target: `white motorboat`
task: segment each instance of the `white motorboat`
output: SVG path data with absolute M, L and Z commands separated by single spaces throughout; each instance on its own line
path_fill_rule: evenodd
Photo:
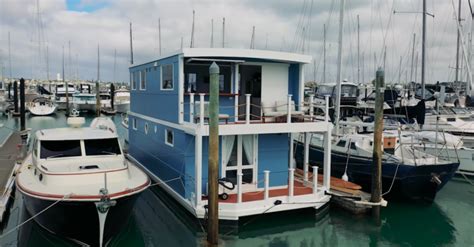
M 29 111 L 32 115 L 40 116 L 44 116 L 54 114 L 57 108 L 57 105 L 48 98 L 44 97 L 38 97 L 27 103 L 27 107 Z
M 84 118 L 75 117 L 68 119 L 69 128 L 43 129 L 34 133 L 32 150 L 24 161 L 16 180 L 16 184 L 24 199 L 25 208 L 31 215 L 35 215 L 34 220 L 41 226 L 49 231 L 74 240 L 82 245 L 93 246 L 105 246 L 110 240 L 127 223 L 135 201 L 140 193 L 150 185 L 150 181 L 146 174 L 126 159 L 123 153 L 119 142 L 115 125 L 109 118 L 97 118 L 93 120 L 90 127 L 80 127 L 85 122 Z
M 96 104 L 97 104 L 96 100 L 96 96 L 95 94 L 83 93 L 78 93 L 73 96 L 72 102 L 70 102 L 72 106 L 71 108 L 74 108 L 80 111 L 96 111 Z
M 114 109 L 115 109 L 120 113 L 126 113 L 129 111 L 130 107 L 130 92 L 128 89 L 124 88 L 121 88 L 115 91 L 114 102 Z
M 56 87 L 55 97 L 57 106 L 58 105 L 58 110 L 63 110 L 67 108 L 66 103 L 66 88 L 64 84 L 57 84 Z M 71 102 L 73 98 L 73 96 L 76 92 L 74 85 L 70 84 L 68 84 L 68 89 L 67 91 L 69 102 Z

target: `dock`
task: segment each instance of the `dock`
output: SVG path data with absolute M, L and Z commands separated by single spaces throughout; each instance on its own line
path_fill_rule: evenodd
M 18 146 L 21 142 L 21 135 L 17 132 L 12 132 L 4 141 L 3 143 L 0 143 L 0 222 L 3 222 L 3 217 L 8 208 L 9 203 L 12 199 L 11 195 L 14 189 L 14 183 L 15 179 L 16 171 L 20 164 L 17 162 L 20 152 Z

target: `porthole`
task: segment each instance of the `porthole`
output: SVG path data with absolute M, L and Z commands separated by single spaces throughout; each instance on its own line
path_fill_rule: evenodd
M 145 123 L 145 127 L 144 128 L 145 134 L 148 134 L 148 123 Z
M 43 175 L 41 174 L 39 174 L 39 181 L 42 181 L 43 179 Z

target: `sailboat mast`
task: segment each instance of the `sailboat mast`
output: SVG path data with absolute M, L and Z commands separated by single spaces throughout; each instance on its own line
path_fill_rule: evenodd
M 326 26 L 324 23 L 323 28 L 323 78 L 322 82 L 325 83 L 326 83 Z
M 213 48 L 214 44 L 214 21 L 215 20 L 211 19 L 211 36 L 210 47 Z
M 161 22 L 159 17 L 158 22 L 158 26 L 159 42 L 159 56 L 163 55 L 162 54 L 162 50 L 161 35 Z
M 98 43 L 97 53 L 97 57 L 98 55 L 97 60 L 98 58 L 97 63 L 97 81 L 100 82 L 100 46 Z
M 413 38 L 411 60 L 410 78 L 410 82 L 413 81 L 413 77 L 414 63 L 414 55 L 415 47 L 416 33 L 413 33 Z
M 225 46 L 225 18 L 223 18 L 223 22 L 222 26 L 223 24 L 222 39 L 222 48 L 226 47 Z
M 357 68 L 358 66 L 357 72 L 358 70 L 357 79 L 357 83 L 360 83 L 360 19 L 358 14 L 357 16 Z
M 130 63 L 132 66 L 134 62 L 133 59 L 133 41 L 132 26 L 132 22 L 130 22 Z
M 191 35 L 190 48 L 193 48 L 194 46 L 194 36 L 195 20 L 195 12 L 193 9 L 193 19 L 192 26 Z
M 335 131 L 336 137 L 339 133 L 339 127 L 340 109 L 341 91 L 342 69 L 342 50 L 343 46 L 342 44 L 343 38 L 344 20 L 344 16 L 345 0 L 341 0 L 340 7 L 339 33 L 338 44 L 337 70 L 336 89 L 336 100 L 335 105 L 336 109 L 335 116 Z
M 460 32 L 458 28 L 457 37 L 456 55 L 456 59 L 455 76 L 455 83 L 457 84 L 459 81 L 459 62 L 460 44 Z M 458 18 L 457 20 L 459 25 L 461 25 L 461 0 L 459 0 L 458 3 Z
M 113 83 L 117 82 L 116 81 L 116 58 L 117 52 L 115 48 L 114 51 L 114 70 L 113 79 Z
M 49 69 L 49 48 L 47 44 L 46 49 L 46 68 L 47 80 L 49 83 L 50 78 Z
M 425 71 L 426 63 L 425 65 L 426 57 L 426 18 L 427 14 L 426 5 L 426 0 L 423 0 L 423 6 L 422 25 L 422 44 L 421 69 L 421 93 L 422 99 L 425 99 Z
M 8 48 L 9 64 L 9 76 L 11 82 L 12 79 L 12 71 L 11 54 L 11 39 L 10 32 L 8 32 Z

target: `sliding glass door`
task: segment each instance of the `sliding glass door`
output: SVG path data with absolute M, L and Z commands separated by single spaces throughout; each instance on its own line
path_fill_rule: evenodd
M 222 141 L 222 172 L 221 176 L 227 178 L 236 184 L 237 184 L 237 173 L 243 173 L 242 182 L 244 191 L 252 190 L 256 189 L 257 173 L 256 174 L 257 156 L 257 135 L 240 135 L 238 136 L 223 136 Z

